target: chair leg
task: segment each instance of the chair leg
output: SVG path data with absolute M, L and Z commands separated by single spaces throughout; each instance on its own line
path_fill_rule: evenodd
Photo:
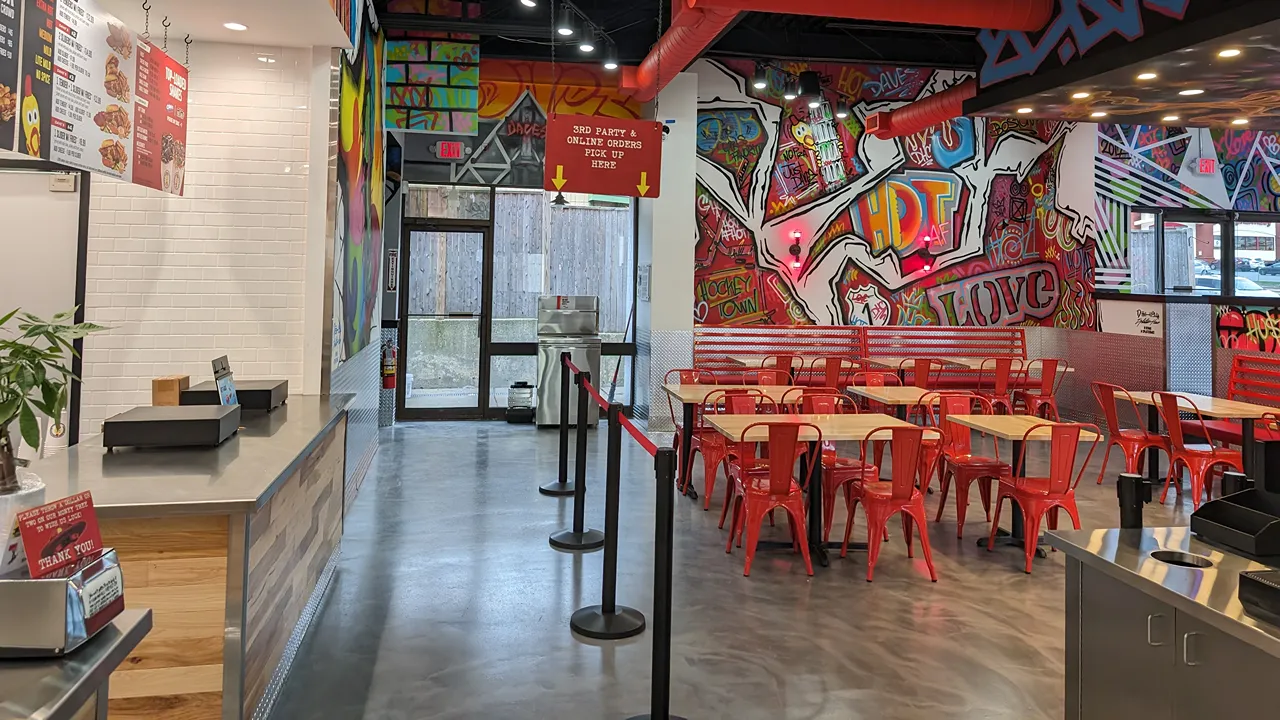
M 854 525 L 855 511 L 859 503 L 858 499 L 855 497 L 852 502 L 847 505 L 847 516 L 846 525 L 840 557 L 843 558 L 847 557 L 848 545 Z
M 823 538 L 824 542 L 829 541 L 830 535 L 834 520 L 837 487 L 834 480 L 828 481 L 829 474 L 824 472 L 823 476 L 824 517 Z
M 922 502 L 919 506 L 915 506 L 907 510 L 904 510 L 904 514 L 908 512 L 915 518 L 916 522 L 915 524 L 919 532 L 924 558 L 929 571 L 932 582 L 937 582 L 938 578 L 932 559 L 931 547 L 928 534 L 927 525 L 923 521 L 926 513 Z
M 940 495 L 938 509 L 934 522 L 940 522 L 944 511 L 952 479 L 954 473 L 949 471 L 940 479 Z
M 887 530 L 887 518 L 881 517 L 879 512 L 872 511 L 869 505 L 867 514 L 868 524 L 868 565 L 866 578 L 867 582 L 873 582 L 874 570 L 883 543 L 875 541 Z
M 913 558 L 913 546 L 912 517 L 904 511 L 900 513 L 904 537 L 907 548 L 907 552 L 908 558 Z
M 968 483 L 958 483 L 956 489 L 957 538 L 963 538 L 963 529 L 967 512 L 969 485 Z
M 977 480 L 981 497 L 981 502 L 983 506 L 987 522 L 991 522 L 991 494 L 993 478 L 989 477 L 984 477 Z
M 1098 486 L 1102 484 L 1107 470 L 1107 466 L 1111 449 L 1114 443 L 1113 442 L 1109 442 L 1104 453 L 1104 456 L 1102 460 L 1101 469 L 1097 482 Z
M 1078 508 L 1073 497 L 1062 506 L 1066 511 L 1068 515 L 1072 520 L 1074 529 L 1079 530 L 1081 527 Z
M 994 517 L 991 522 L 991 527 L 987 549 L 989 552 L 993 550 L 999 527 L 999 522 L 1001 509 L 1004 499 L 1004 495 L 997 495 Z
M 1041 511 L 1029 512 L 1029 508 L 1023 507 L 1025 533 L 1024 537 L 1028 540 L 1024 542 L 1026 565 L 1025 572 L 1029 575 L 1032 571 L 1032 566 L 1037 548 L 1037 539 L 1040 533 Z
M 739 530 L 740 526 L 743 498 L 735 493 L 732 502 L 733 507 L 732 512 L 732 518 L 730 522 L 730 533 L 726 545 L 725 553 L 731 553 L 734 542 Z
M 793 503 L 789 503 L 785 508 L 788 512 L 790 525 L 794 528 L 801 555 L 805 565 L 806 571 L 809 576 L 814 575 L 808 544 L 805 538 L 806 532 L 804 517 L 804 509 Z
M 734 500 L 735 495 L 734 490 L 734 480 L 730 475 L 726 483 L 726 491 L 725 498 L 719 523 L 719 529 L 723 529 L 727 515 Z M 728 473 L 727 462 L 726 464 L 726 474 Z
M 709 509 L 720 465 L 724 462 L 724 458 L 715 457 L 716 453 L 710 454 L 703 452 L 704 464 L 704 511 L 708 511 Z
M 744 577 L 749 575 L 760 533 L 764 512 L 756 509 L 761 506 L 748 506 L 745 520 L 747 524 L 745 530 L 746 538 L 746 556 L 744 568 Z

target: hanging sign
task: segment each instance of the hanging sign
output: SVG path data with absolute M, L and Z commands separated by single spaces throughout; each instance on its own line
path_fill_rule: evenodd
M 186 154 L 187 72 L 182 65 L 140 38 L 92 0 L 25 0 L 24 43 L 22 52 L 19 150 L 72 167 L 96 172 L 181 196 L 183 192 Z
M 0 149 L 9 150 L 15 149 L 19 85 L 19 74 L 20 16 L 18 12 L 18 0 L 0 0 Z
M 575 115 L 556 115 L 547 122 L 544 185 L 545 190 L 636 197 L 657 198 L 660 194 L 662 127 L 658 122 Z

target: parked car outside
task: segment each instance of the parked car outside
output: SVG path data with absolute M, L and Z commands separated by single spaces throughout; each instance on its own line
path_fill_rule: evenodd
M 1265 264 L 1258 272 L 1262 275 L 1280 275 L 1280 261 L 1275 261 L 1269 264 Z
M 1280 293 L 1265 289 L 1250 279 L 1237 277 L 1235 281 L 1235 295 L 1249 297 L 1280 297 Z M 1221 289 L 1221 276 L 1208 276 L 1198 275 L 1195 279 L 1196 283 L 1195 290 L 1196 294 L 1209 295 L 1218 294 Z

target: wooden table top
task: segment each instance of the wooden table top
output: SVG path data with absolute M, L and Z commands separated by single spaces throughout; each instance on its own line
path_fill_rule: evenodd
M 986 433 L 1005 440 L 1022 441 L 1028 430 L 1038 425 L 1052 425 L 1057 424 L 1038 417 L 1026 415 L 948 415 L 947 420 L 966 427 Z M 1045 426 L 1025 439 L 1036 441 L 1047 441 L 1051 439 L 1051 428 Z M 1097 437 L 1093 432 L 1083 431 L 1080 436 L 1080 441 L 1092 441 Z
M 897 427 L 910 428 L 915 426 L 887 415 L 880 414 L 802 415 L 718 415 L 706 417 L 706 422 L 728 438 L 737 441 L 748 426 L 762 422 L 781 422 L 808 423 L 820 427 L 824 441 L 862 441 L 872 434 L 874 430 L 887 427 Z M 745 439 L 749 442 L 766 442 L 768 438 L 768 428 L 760 427 L 751 431 Z M 817 433 L 811 428 L 801 428 L 799 435 L 800 441 L 811 442 L 817 440 Z M 887 431 L 872 438 L 889 440 L 892 436 Z
M 788 385 L 780 386 L 748 385 L 677 384 L 666 384 L 664 388 L 668 395 L 684 404 L 696 404 L 704 402 L 709 394 L 723 390 L 751 389 L 760 391 L 773 402 L 778 403 L 782 401 L 783 395 L 799 386 Z
M 935 401 L 939 398 L 937 391 L 925 389 L 913 386 L 885 386 L 881 387 L 865 386 L 854 386 L 846 388 L 849 393 L 875 401 L 886 405 L 897 406 L 905 405 L 910 406 L 919 405 L 925 395 L 933 394 Z
M 1257 419 L 1268 413 L 1280 413 L 1280 408 L 1270 407 L 1191 393 L 1175 393 L 1193 402 L 1203 416 L 1224 419 Z M 1130 394 L 1138 404 L 1156 406 L 1157 402 L 1154 398 L 1154 392 L 1131 392 Z M 1179 401 L 1180 408 L 1191 411 L 1191 406 L 1184 402 Z M 1126 399 L 1124 393 L 1117 391 L 1116 396 L 1121 400 Z

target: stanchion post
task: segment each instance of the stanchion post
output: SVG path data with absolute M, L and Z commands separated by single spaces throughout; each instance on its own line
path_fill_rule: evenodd
M 560 397 L 559 450 L 558 481 L 544 485 L 539 488 L 540 493 L 550 496 L 561 497 L 573 495 L 575 491 L 574 485 L 568 482 L 569 433 L 570 375 L 569 364 L 571 357 L 570 352 L 563 352 L 560 356 L 560 382 L 561 386 Z
M 660 448 L 655 458 L 656 491 L 655 554 L 653 626 L 651 708 L 648 714 L 636 716 L 629 720 L 685 720 L 670 714 L 670 695 L 672 582 L 674 515 L 674 483 L 677 463 L 674 448 Z
M 1149 492 L 1150 487 L 1145 478 L 1137 474 L 1121 473 L 1118 478 L 1117 491 L 1120 509 L 1120 527 L 1124 529 L 1143 529 L 1143 518 L 1144 495 Z
M 573 528 L 552 535 L 549 539 L 550 544 L 558 549 L 576 551 L 600 549 L 604 544 L 604 535 L 601 531 L 585 528 L 585 496 L 586 484 L 588 403 L 590 399 L 587 385 L 590 381 L 590 372 L 581 372 L 576 375 L 577 397 L 577 416 L 576 420 L 577 440 L 575 463 L 574 500 L 574 513 Z
M 645 630 L 645 618 L 640 611 L 627 607 L 620 607 L 616 605 L 617 577 L 617 551 L 619 528 L 620 476 L 622 432 L 621 420 L 622 405 L 614 403 L 608 409 L 605 529 L 604 560 L 601 604 L 580 609 L 572 615 L 570 625 L 575 632 L 594 639 L 605 640 L 619 640 L 639 634 Z

